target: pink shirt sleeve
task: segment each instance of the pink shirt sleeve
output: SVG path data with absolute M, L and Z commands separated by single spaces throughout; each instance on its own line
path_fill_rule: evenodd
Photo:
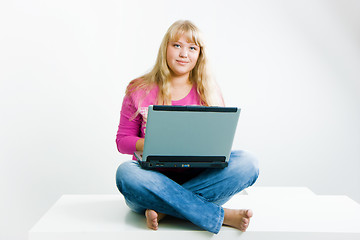
M 134 114 L 136 113 L 137 109 L 131 96 L 126 96 L 124 97 L 120 116 L 120 121 L 117 132 L 116 139 L 117 148 L 120 153 L 127 154 L 133 154 L 136 150 L 136 143 L 140 137 L 140 131 L 142 122 L 142 118 L 139 113 L 134 119 Z

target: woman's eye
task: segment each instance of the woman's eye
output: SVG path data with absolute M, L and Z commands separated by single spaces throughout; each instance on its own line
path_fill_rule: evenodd
M 190 47 L 190 50 L 195 51 L 196 49 L 196 47 Z
M 180 45 L 178 44 L 174 44 L 175 49 L 176 48 L 180 48 Z

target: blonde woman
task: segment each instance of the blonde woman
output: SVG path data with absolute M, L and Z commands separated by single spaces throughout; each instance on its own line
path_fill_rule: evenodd
M 245 232 L 253 214 L 250 209 L 227 209 L 222 207 L 233 195 L 255 183 L 259 173 L 257 161 L 247 153 L 243 151 L 231 151 L 229 166 L 223 169 L 170 169 L 148 170 L 141 168 L 136 161 L 128 161 L 121 164 L 116 172 L 116 181 L 119 191 L 123 194 L 127 204 L 134 212 L 145 214 L 147 225 L 150 229 L 157 230 L 159 221 L 167 215 L 189 220 L 203 229 L 213 233 L 218 233 L 222 225 L 231 226 Z M 164 37 L 160 47 L 155 65 L 151 72 L 130 82 L 126 90 L 126 94 L 123 101 L 116 141 L 119 152 L 129 154 L 143 150 L 147 116 L 147 109 L 149 105 L 189 105 L 224 106 L 223 98 L 218 87 L 208 73 L 207 65 L 206 50 L 198 28 L 189 21 L 178 21 L 171 25 Z

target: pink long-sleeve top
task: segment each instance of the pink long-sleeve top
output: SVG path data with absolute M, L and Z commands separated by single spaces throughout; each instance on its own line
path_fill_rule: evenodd
M 143 96 L 147 93 L 143 90 L 138 90 L 129 95 L 126 95 L 123 100 L 122 107 L 120 114 L 120 122 L 118 128 L 116 139 L 117 148 L 120 153 L 129 154 L 133 154 L 136 150 L 136 142 L 141 138 L 145 138 L 145 133 L 148 109 L 148 105 L 156 105 L 156 103 L 158 92 L 158 87 L 154 86 L 150 91 L 145 97 Z M 176 101 L 172 101 L 172 105 L 179 105 L 183 106 L 188 105 L 200 105 L 200 97 L 197 92 L 195 84 L 188 94 L 182 99 Z M 139 109 L 139 114 L 135 116 L 135 114 Z M 141 105 L 139 108 L 139 101 L 141 101 Z M 137 158 L 133 157 L 134 161 Z

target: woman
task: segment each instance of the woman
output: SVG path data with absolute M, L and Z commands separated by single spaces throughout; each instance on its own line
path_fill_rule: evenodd
M 213 233 L 218 233 L 222 225 L 227 225 L 245 231 L 253 214 L 251 210 L 241 209 L 227 209 L 220 206 L 226 202 L 235 194 L 255 183 L 258 176 L 258 169 L 256 160 L 244 151 L 233 151 L 230 156 L 229 165 L 223 169 L 170 169 L 148 170 L 142 169 L 136 161 L 128 161 L 121 164 L 117 170 L 116 181 L 119 191 L 124 195 L 127 205 L 135 212 L 145 214 L 148 228 L 158 230 L 158 223 L 164 216 L 169 215 L 189 220 L 200 227 Z M 205 47 L 197 27 L 189 21 L 177 21 L 169 28 L 162 41 L 154 68 L 147 74 L 130 82 L 127 88 L 122 107 L 120 121 L 116 141 L 119 152 L 127 154 L 143 150 L 148 106 L 157 104 L 164 105 L 189 105 L 224 106 L 223 98 L 218 87 L 208 73 Z

